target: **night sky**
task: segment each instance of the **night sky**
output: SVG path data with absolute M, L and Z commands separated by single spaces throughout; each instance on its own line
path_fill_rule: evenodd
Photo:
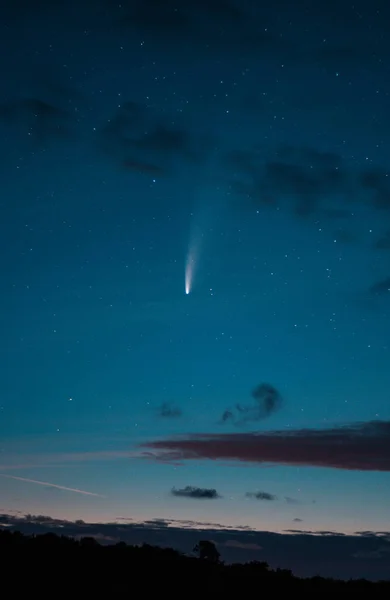
M 328 567 L 342 538 L 348 573 L 354 574 L 365 552 L 368 577 L 384 572 L 390 561 L 390 356 L 390 74 L 390 8 L 385 0 L 278 0 L 265 6 L 254 0 L 134 0 L 38 1 L 16 0 L 2 10 L 0 109 L 0 335 L 0 512 L 9 515 L 47 515 L 58 520 L 95 522 L 142 522 L 146 538 L 156 520 L 162 530 L 179 527 L 209 528 L 215 538 L 220 527 L 231 527 L 230 544 L 248 559 L 274 557 L 272 542 L 253 543 L 246 529 L 284 534 L 286 567 L 294 561 L 294 541 L 324 545 L 313 571 Z M 358 550 L 369 535 L 371 547 Z

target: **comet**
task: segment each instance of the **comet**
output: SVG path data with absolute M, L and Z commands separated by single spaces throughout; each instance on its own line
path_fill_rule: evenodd
M 198 274 L 198 270 L 205 254 L 205 244 L 210 236 L 205 236 L 205 232 L 212 232 L 211 226 L 215 219 L 215 212 L 218 206 L 215 196 L 215 188 L 198 190 L 194 211 L 190 213 L 189 242 L 185 262 L 184 285 L 186 297 L 192 293 Z
M 190 294 L 192 287 L 194 273 L 195 265 L 195 259 L 193 253 L 190 251 L 187 258 L 185 269 L 185 294 L 188 295 Z

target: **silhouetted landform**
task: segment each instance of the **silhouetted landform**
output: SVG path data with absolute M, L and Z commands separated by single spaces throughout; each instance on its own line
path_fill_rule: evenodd
M 23 590 L 42 592 L 46 589 L 55 593 L 67 591 L 122 592 L 134 593 L 142 584 L 142 594 L 156 587 L 161 592 L 185 592 L 190 585 L 192 591 L 202 589 L 207 585 L 207 591 L 233 591 L 236 585 L 241 593 L 255 583 L 273 585 L 273 591 L 286 589 L 289 593 L 296 591 L 312 591 L 375 592 L 384 595 L 390 591 L 390 581 L 371 582 L 363 579 L 346 581 L 317 577 L 302 579 L 295 577 L 290 570 L 270 568 L 267 562 L 254 561 L 244 564 L 223 564 L 218 549 L 211 540 L 199 540 L 190 556 L 170 548 L 163 548 L 149 545 L 131 546 L 121 542 L 111 545 L 101 545 L 94 537 L 73 538 L 52 533 L 40 535 L 25 535 L 17 531 L 0 530 L 0 554 L 2 558 L 3 582 L 8 581 L 14 595 Z

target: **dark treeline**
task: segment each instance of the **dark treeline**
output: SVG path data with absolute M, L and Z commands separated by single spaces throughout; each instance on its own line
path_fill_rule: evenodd
M 210 592 L 231 591 L 253 591 L 252 584 L 272 586 L 272 590 L 284 590 L 289 593 L 296 591 L 334 591 L 374 593 L 375 597 L 389 596 L 390 581 L 374 582 L 363 580 L 341 581 L 319 577 L 304 579 L 297 578 L 288 570 L 280 569 L 272 570 L 266 562 L 251 562 L 243 564 L 224 565 L 214 542 L 200 540 L 193 550 L 194 556 L 187 556 L 175 550 L 147 545 L 131 546 L 123 542 L 112 545 L 101 545 L 95 538 L 87 537 L 77 539 L 52 533 L 28 536 L 16 531 L 0 530 L 0 560 L 3 584 L 14 594 L 22 590 L 58 593 L 66 591 L 75 593 L 81 591 L 132 593 L 142 589 L 142 593 L 152 590 L 162 593 L 190 593 L 196 591 Z

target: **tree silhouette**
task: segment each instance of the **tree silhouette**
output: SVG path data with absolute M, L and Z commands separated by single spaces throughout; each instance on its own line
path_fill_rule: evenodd
M 110 597 L 131 597 L 137 587 L 145 586 L 145 571 L 151 587 L 157 585 L 160 593 L 161 589 L 169 589 L 171 582 L 177 580 L 177 573 L 185 581 L 190 582 L 192 592 L 204 595 L 204 590 L 230 595 L 252 594 L 254 584 L 290 596 L 306 592 L 317 595 L 321 592 L 362 597 L 389 598 L 390 581 L 371 582 L 362 579 L 345 581 L 321 577 L 297 578 L 290 570 L 282 568 L 272 568 L 265 562 L 254 561 L 244 564 L 237 563 L 229 564 L 222 563 L 216 544 L 207 540 L 199 541 L 194 550 L 200 558 L 189 556 L 171 548 L 156 547 L 149 544 L 131 546 L 121 542 L 113 545 L 101 544 L 92 535 L 80 539 L 52 533 L 25 535 L 19 532 L 4 529 L 0 528 L 0 551 L 2 572 L 6 574 L 15 597 L 30 596 L 43 576 L 49 574 L 52 581 L 58 581 L 61 591 L 70 597 L 76 590 L 82 590 L 85 597 L 106 595 Z M 0 586 L 0 594 L 5 588 Z
M 220 554 L 216 546 L 212 541 L 206 540 L 201 540 L 196 545 L 193 550 L 194 552 L 198 554 L 199 558 L 203 560 L 206 560 L 213 563 L 220 563 Z

